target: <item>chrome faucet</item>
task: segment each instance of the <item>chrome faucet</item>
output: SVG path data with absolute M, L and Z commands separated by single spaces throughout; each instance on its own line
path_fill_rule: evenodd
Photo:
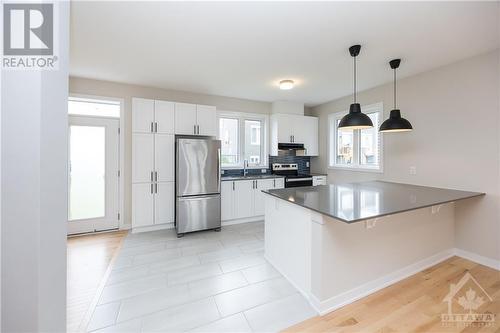
M 247 176 L 248 172 L 248 161 L 249 160 L 245 159 L 243 165 L 243 175 L 244 177 Z

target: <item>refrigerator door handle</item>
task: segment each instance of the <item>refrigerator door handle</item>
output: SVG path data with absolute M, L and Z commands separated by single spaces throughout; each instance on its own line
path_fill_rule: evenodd
M 219 147 L 218 152 L 218 162 L 217 160 L 218 166 L 218 173 L 217 177 L 218 187 L 218 191 L 220 194 L 221 188 L 221 155 L 221 150 Z

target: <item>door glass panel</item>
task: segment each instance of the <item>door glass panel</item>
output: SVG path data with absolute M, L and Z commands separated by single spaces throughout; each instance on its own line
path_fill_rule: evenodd
M 72 125 L 70 128 L 70 179 L 69 184 L 70 188 L 69 205 L 69 220 L 75 220 L 101 217 L 105 217 L 105 128 L 98 126 L 80 126 Z
M 109 117 L 120 118 L 120 102 L 113 101 L 97 100 L 78 98 L 70 98 L 68 102 L 68 113 L 71 115 L 98 116 L 99 117 Z

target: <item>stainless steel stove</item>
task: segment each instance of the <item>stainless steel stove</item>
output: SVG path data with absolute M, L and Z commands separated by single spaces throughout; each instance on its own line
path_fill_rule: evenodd
M 272 163 L 272 173 L 278 175 L 285 176 L 285 188 L 307 186 L 313 186 L 313 176 L 309 174 L 300 174 L 298 170 L 298 164 L 294 163 L 288 164 L 276 163 Z

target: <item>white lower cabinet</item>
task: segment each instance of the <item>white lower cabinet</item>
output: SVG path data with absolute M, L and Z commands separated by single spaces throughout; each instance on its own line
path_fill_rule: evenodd
M 222 221 L 251 218 L 264 215 L 264 194 L 260 191 L 277 188 L 284 188 L 284 178 L 274 178 L 272 179 L 248 180 L 223 181 L 221 185 L 221 217 Z
M 155 204 L 155 216 L 154 218 L 155 224 L 159 224 L 174 223 L 174 182 L 162 182 L 155 184 L 154 206 Z
M 161 183 L 140 183 L 132 184 L 132 228 L 151 226 L 172 223 L 174 222 L 174 182 L 163 182 Z
M 154 191 L 152 183 L 140 183 L 136 184 L 132 184 L 132 227 L 139 227 L 151 225 L 153 224 L 154 212 Z

